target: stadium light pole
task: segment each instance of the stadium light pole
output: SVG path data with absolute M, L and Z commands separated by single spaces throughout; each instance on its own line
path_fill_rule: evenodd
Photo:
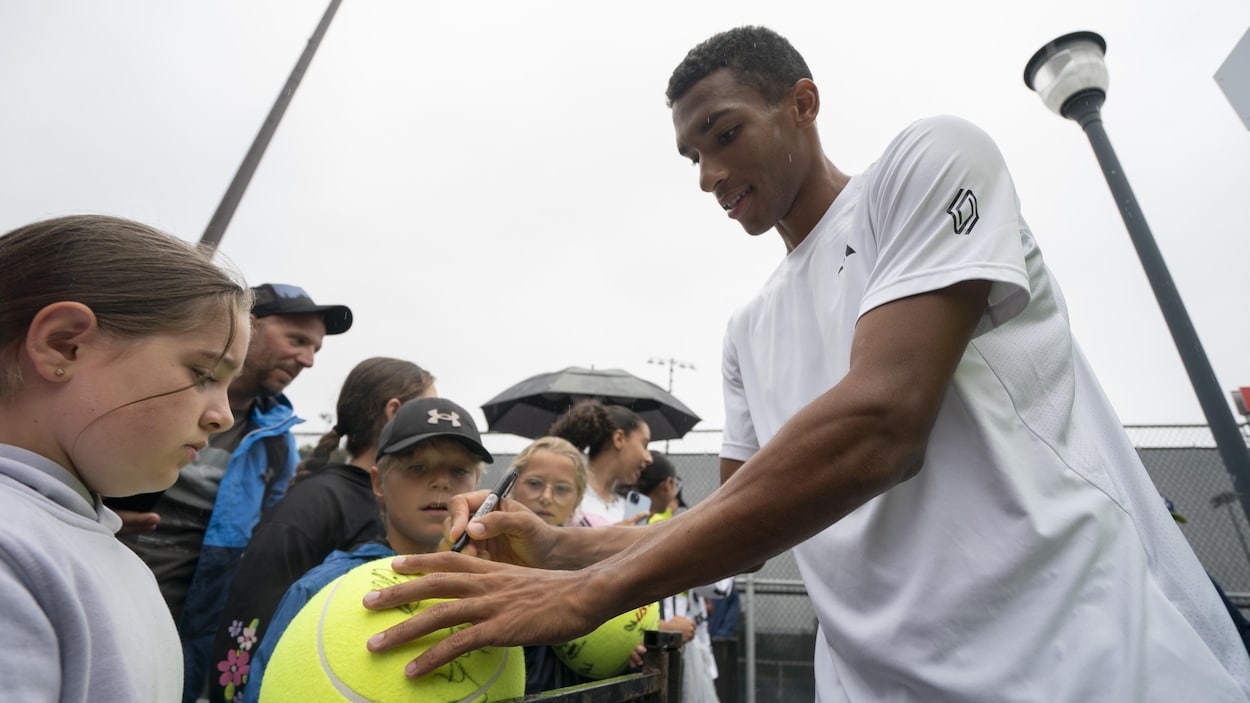
M 668 381 L 667 390 L 671 395 L 673 388 L 673 374 L 674 368 L 679 368 L 695 370 L 693 363 L 678 360 L 671 357 L 666 358 L 656 357 L 652 357 L 647 360 L 646 364 L 663 365 L 668 366 Z M 665 440 L 665 455 L 669 450 L 669 440 Z
M 287 80 L 236 173 L 200 240 L 199 244 L 215 251 L 243 196 L 276 129 L 317 50 L 342 0 L 331 0 L 319 23 Z
M 1105 101 L 1109 77 L 1104 60 L 1106 45 L 1103 37 L 1094 32 L 1080 31 L 1058 37 L 1038 50 L 1026 64 L 1024 78 L 1026 85 L 1037 93 L 1049 109 L 1063 117 L 1077 122 L 1087 134 L 1187 372 L 1246 517 L 1250 520 L 1250 454 L 1192 323 L 1103 126 L 1100 110 Z

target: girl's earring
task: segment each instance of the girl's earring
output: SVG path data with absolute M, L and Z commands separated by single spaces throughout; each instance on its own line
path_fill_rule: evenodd
M 66 371 L 62 368 L 56 368 L 54 374 L 59 377 L 64 376 L 65 372 Z

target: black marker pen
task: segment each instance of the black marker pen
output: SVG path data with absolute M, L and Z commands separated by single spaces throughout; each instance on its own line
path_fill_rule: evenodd
M 505 473 L 499 483 L 473 515 L 473 519 L 481 518 L 493 510 L 498 504 L 501 499 L 507 496 L 518 477 L 516 467 L 511 467 Z M 450 549 L 454 552 L 460 552 L 470 542 L 466 524 L 466 530 Z

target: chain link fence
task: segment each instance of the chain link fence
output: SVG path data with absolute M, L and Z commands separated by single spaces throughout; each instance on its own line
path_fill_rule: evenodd
M 1126 428 L 1160 494 L 1171 500 L 1176 513 L 1184 519 L 1180 527 L 1201 562 L 1213 579 L 1223 587 L 1235 604 L 1244 609 L 1250 606 L 1250 526 L 1208 427 L 1204 425 L 1183 426 L 1131 426 Z

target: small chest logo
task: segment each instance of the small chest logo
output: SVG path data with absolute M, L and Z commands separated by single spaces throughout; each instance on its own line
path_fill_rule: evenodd
M 960 189 L 946 210 L 953 220 L 953 226 L 956 234 L 970 234 L 979 220 L 979 216 L 976 197 L 970 189 Z
M 846 260 L 848 257 L 856 253 L 854 249 L 848 245 L 845 248 L 843 261 L 837 272 L 839 275 L 843 270 L 845 266 Z

